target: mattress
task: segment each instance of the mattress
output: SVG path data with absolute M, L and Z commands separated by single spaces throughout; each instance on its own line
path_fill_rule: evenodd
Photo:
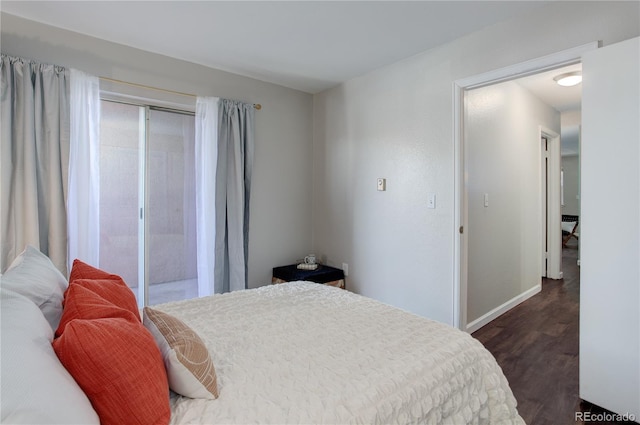
M 215 400 L 192 399 L 174 394 L 171 399 L 172 424 L 206 423 L 245 424 L 257 423 L 334 424 L 388 424 L 392 423 L 463 424 L 524 424 L 516 409 L 516 402 L 503 374 L 492 355 L 471 336 L 449 326 L 420 317 L 345 290 L 307 282 L 292 282 L 165 304 L 153 307 L 178 317 L 194 329 L 206 343 L 216 368 L 220 397 Z

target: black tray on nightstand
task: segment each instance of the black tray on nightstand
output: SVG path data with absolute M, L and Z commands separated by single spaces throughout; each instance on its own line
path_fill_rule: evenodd
M 316 270 L 310 270 L 298 269 L 296 264 L 284 266 L 276 267 L 273 268 L 273 278 L 279 279 L 287 282 L 300 280 L 316 282 L 317 283 L 326 283 L 344 279 L 344 274 L 343 270 L 320 264 Z

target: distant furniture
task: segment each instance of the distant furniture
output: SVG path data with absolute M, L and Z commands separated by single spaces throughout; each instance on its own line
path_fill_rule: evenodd
M 273 268 L 272 283 L 281 283 L 293 281 L 309 281 L 337 287 L 344 289 L 345 285 L 344 274 L 343 270 L 319 264 L 317 270 L 306 270 L 298 269 L 296 264 L 292 265 L 277 267 Z
M 579 216 L 575 215 L 562 215 L 562 223 L 561 221 L 563 239 L 562 246 L 566 247 L 569 240 L 573 237 L 577 240 L 578 236 L 577 230 L 579 223 Z

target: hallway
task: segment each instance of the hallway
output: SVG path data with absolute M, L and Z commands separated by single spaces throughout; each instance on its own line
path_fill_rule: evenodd
M 580 289 L 577 243 L 573 241 L 563 251 L 563 280 L 543 279 L 541 292 L 472 334 L 496 357 L 507 378 L 518 402 L 518 411 L 528 425 L 583 424 L 583 420 L 576 420 L 576 412 L 603 413 L 600 409 L 587 403 L 581 403 L 579 396 L 579 314 Z M 585 422 L 590 423 L 610 424 L 615 422 Z

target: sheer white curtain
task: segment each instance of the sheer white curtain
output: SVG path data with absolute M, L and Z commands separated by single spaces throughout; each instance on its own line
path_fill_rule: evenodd
M 199 297 L 210 295 L 216 292 L 214 279 L 216 223 L 215 214 L 215 203 L 216 195 L 215 190 L 218 152 L 217 144 L 218 134 L 219 99 L 215 97 L 198 97 L 196 103 L 195 144 L 196 198 L 197 256 L 198 286 Z
M 74 259 L 78 258 L 87 263 L 99 267 L 100 228 L 99 223 L 99 144 L 100 110 L 99 78 L 71 68 L 70 77 L 70 131 L 69 190 L 67 205 L 68 251 L 69 270 Z

